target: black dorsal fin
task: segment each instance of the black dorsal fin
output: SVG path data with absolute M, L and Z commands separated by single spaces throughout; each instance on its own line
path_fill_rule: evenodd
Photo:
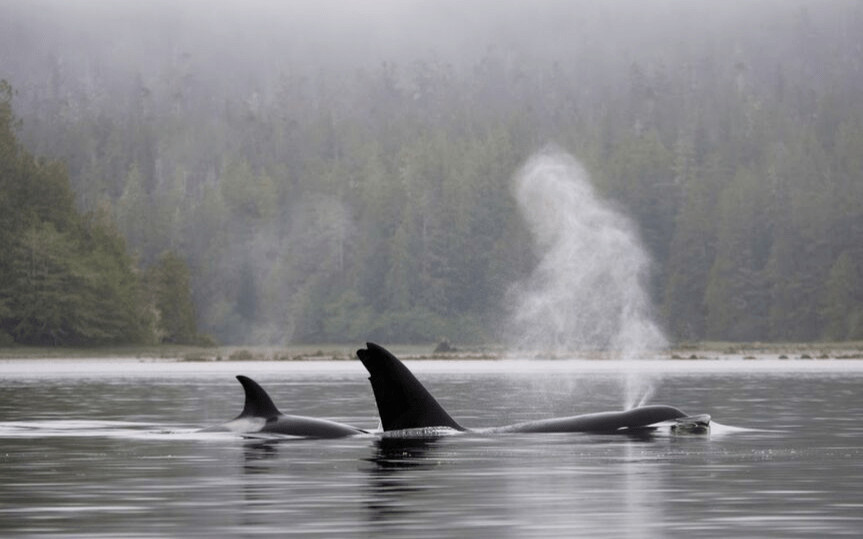
M 237 378 L 242 385 L 245 391 L 245 402 L 243 410 L 239 417 L 262 417 L 269 418 L 281 415 L 279 411 L 266 391 L 255 381 L 243 375 L 238 375 Z
M 370 379 L 384 431 L 433 427 L 448 427 L 459 430 L 464 430 L 442 407 L 401 361 L 384 348 L 373 343 L 367 343 L 367 348 L 358 350 L 357 355 L 370 374 Z

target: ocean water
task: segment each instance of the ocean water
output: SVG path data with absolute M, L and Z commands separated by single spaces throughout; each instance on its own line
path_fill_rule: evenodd
M 374 430 L 379 422 L 366 373 L 359 362 L 190 363 L 117 360 L 45 360 L 0 361 L 0 536 L 5 537 L 447 537 L 860 537 L 863 529 L 863 362 L 851 360 L 585 361 L 416 361 L 407 363 L 450 413 L 466 427 L 484 427 L 556 416 L 621 409 L 627 401 L 670 404 L 692 414 L 709 413 L 715 422 L 710 436 L 555 434 L 462 434 L 429 439 L 391 440 L 372 435 L 333 440 L 247 438 L 225 433 L 199 433 L 197 429 L 234 418 L 242 408 L 243 392 L 233 375 L 245 374 L 259 381 L 284 413 L 322 417 Z

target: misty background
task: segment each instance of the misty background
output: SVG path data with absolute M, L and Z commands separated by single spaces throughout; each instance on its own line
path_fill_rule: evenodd
M 643 246 L 648 309 L 672 340 L 863 340 L 863 5 L 858 1 L 763 0 L 742 2 L 638 1 L 353 1 L 334 2 L 222 1 L 0 0 L 0 77 L 12 85 L 18 137 L 27 152 L 64 163 L 78 210 L 110 216 L 142 271 L 173 253 L 186 264 L 199 330 L 224 343 L 272 344 L 377 340 L 385 342 L 497 342 L 511 326 L 520 286 L 527 286 L 544 254 L 514 196 L 513 178 L 530 157 L 551 143 L 577 158 L 598 198 L 628 220 Z

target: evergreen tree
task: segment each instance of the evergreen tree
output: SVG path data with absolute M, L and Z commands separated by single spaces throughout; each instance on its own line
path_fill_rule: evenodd
M 727 185 L 720 196 L 717 208 L 718 218 L 716 255 L 709 274 L 705 294 L 707 313 L 706 337 L 717 340 L 756 340 L 767 331 L 769 305 L 764 270 L 769 249 L 769 231 L 763 220 L 763 209 L 766 205 L 766 194 L 759 179 L 750 169 L 740 169 L 733 180 Z
M 829 340 L 839 341 L 844 340 L 855 340 L 863 338 L 863 291 L 860 286 L 861 280 L 860 271 L 853 263 L 850 255 L 846 252 L 841 255 L 831 269 L 829 276 L 825 284 L 821 305 L 821 314 L 825 322 L 824 337 Z
M 177 344 L 195 344 L 199 342 L 195 307 L 193 303 L 189 269 L 185 262 L 173 252 L 166 252 L 159 256 L 158 262 L 148 270 L 147 281 L 151 291 L 157 322 L 158 341 Z
M 0 84 L 0 206 L 4 227 L 0 235 L 2 254 L 0 267 L 0 342 L 40 345 L 92 345 L 146 341 L 147 311 L 142 307 L 138 280 L 131 257 L 127 254 L 125 241 L 113 225 L 108 211 L 104 209 L 85 215 L 79 214 L 74 206 L 74 199 L 64 167 L 57 163 L 38 161 L 19 147 L 14 131 L 16 122 L 11 112 L 11 88 L 5 83 Z
M 376 67 L 293 63 L 237 66 L 226 56 L 213 72 L 192 55 L 178 57 L 173 39 L 153 44 L 171 63 L 118 66 L 95 50 L 60 49 L 25 37 L 47 35 L 18 12 L 0 20 L 0 35 L 22 35 L 20 46 L 0 51 L 4 66 L 23 81 L 16 105 L 28 122 L 22 130 L 11 113 L 11 87 L 0 88 L 0 341 L 91 342 L 127 338 L 154 321 L 155 304 L 144 286 L 131 301 L 128 271 L 135 265 L 121 256 L 115 232 L 100 232 L 102 217 L 81 217 L 75 206 L 91 211 L 109 205 L 138 262 L 156 271 L 162 252 L 181 253 L 193 285 L 193 302 L 205 328 L 227 341 L 349 340 L 377 335 L 404 341 L 449 338 L 494 339 L 495 315 L 505 311 L 506 290 L 528 274 L 534 262 L 530 234 L 515 208 L 508 181 L 527 156 L 552 140 L 584 161 L 600 191 L 632 217 L 653 260 L 651 292 L 675 338 L 806 340 L 856 336 L 858 279 L 863 262 L 863 114 L 859 90 L 863 84 L 863 13 L 856 2 L 828 2 L 803 8 L 780 3 L 746 10 L 749 17 L 727 17 L 729 6 L 703 8 L 712 16 L 699 18 L 673 1 L 668 10 L 643 10 L 644 30 L 616 38 L 614 48 L 599 47 L 608 26 L 585 24 L 565 35 L 533 36 L 528 44 L 513 35 L 505 50 L 494 47 L 449 57 L 439 51 L 407 58 L 401 51 Z M 605 11 L 585 10 L 585 20 L 604 19 Z M 49 159 L 34 159 L 18 142 L 18 131 L 25 146 Z M 726 36 L 735 47 L 719 47 L 716 35 Z M 65 43 L 63 28 L 54 28 L 57 43 Z M 27 312 L 25 297 L 43 307 Z M 129 314 L 115 302 L 136 304 Z

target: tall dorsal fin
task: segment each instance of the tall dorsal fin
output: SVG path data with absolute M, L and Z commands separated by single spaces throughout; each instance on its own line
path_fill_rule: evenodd
M 374 343 L 367 343 L 367 348 L 358 350 L 357 355 L 370 374 L 370 379 L 384 431 L 432 427 L 448 427 L 465 431 L 442 407 L 401 361 L 384 348 Z
M 242 385 L 245 391 L 245 402 L 243 410 L 238 418 L 247 417 L 263 417 L 268 418 L 281 415 L 279 411 L 266 391 L 255 381 L 243 375 L 238 375 L 237 378 Z

